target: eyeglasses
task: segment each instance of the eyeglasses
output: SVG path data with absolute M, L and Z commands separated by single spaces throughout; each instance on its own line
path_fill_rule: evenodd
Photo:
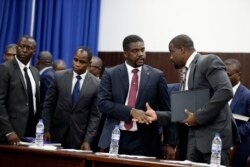
M 97 66 L 92 66 L 94 65 L 90 66 L 91 67 L 95 68 L 99 70 L 102 70 L 102 68 Z

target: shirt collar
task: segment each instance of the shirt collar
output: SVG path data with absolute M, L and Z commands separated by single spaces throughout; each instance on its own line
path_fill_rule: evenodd
M 20 61 L 19 60 L 15 55 L 15 59 L 16 59 L 19 66 L 22 71 L 24 68 L 25 67 L 29 68 L 30 66 L 30 61 L 26 64 L 28 65 L 25 65 Z
M 134 67 L 130 66 L 125 60 L 125 64 L 128 72 L 131 73 L 133 69 L 136 69 Z M 136 68 L 137 70 L 138 68 L 139 72 L 142 70 L 142 66 Z
M 43 68 L 39 73 L 40 73 L 41 76 L 47 69 L 53 68 L 50 66 L 48 67 Z
M 87 69 L 84 74 L 83 72 L 81 75 L 80 75 L 83 80 L 85 79 L 87 73 Z M 73 78 L 74 78 L 80 74 L 77 74 L 77 73 L 73 71 Z
M 195 57 L 195 56 L 198 52 L 196 50 L 195 53 L 194 51 L 188 59 L 185 65 L 185 67 L 187 67 L 189 69 L 193 60 Z
M 240 82 L 239 82 L 234 86 L 233 87 L 233 93 L 235 96 L 235 94 L 237 90 L 240 85 Z

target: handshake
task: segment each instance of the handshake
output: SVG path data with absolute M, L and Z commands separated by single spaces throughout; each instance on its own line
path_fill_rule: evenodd
M 131 112 L 132 120 L 133 121 L 140 123 L 144 123 L 148 124 L 152 123 L 152 122 L 157 120 L 157 115 L 155 111 L 150 107 L 148 103 L 146 103 L 146 109 L 147 109 L 145 113 L 143 110 L 135 109 L 136 108 L 132 108 Z

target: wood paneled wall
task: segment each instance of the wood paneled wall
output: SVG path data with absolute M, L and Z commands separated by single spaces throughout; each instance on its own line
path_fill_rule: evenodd
M 178 70 L 175 69 L 170 61 L 170 59 L 169 52 L 147 52 L 146 62 L 145 63 L 156 68 L 161 69 L 164 73 L 167 79 L 168 83 L 171 83 L 178 82 Z M 248 66 L 248 62 L 250 63 L 250 53 L 212 53 L 217 55 L 223 60 L 230 58 L 234 58 L 238 59 L 241 63 L 242 67 L 242 71 L 241 80 L 243 84 L 249 88 L 250 88 L 250 76 L 248 72 L 250 71 L 250 65 Z M 99 52 L 99 57 L 103 60 L 104 66 L 105 67 L 115 66 L 116 65 L 124 62 L 124 57 L 122 52 Z M 199 53 L 203 54 L 207 54 L 208 53 L 202 52 Z

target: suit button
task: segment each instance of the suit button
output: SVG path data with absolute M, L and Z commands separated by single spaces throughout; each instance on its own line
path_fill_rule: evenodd
M 29 103 L 26 103 L 26 106 L 29 106 Z

